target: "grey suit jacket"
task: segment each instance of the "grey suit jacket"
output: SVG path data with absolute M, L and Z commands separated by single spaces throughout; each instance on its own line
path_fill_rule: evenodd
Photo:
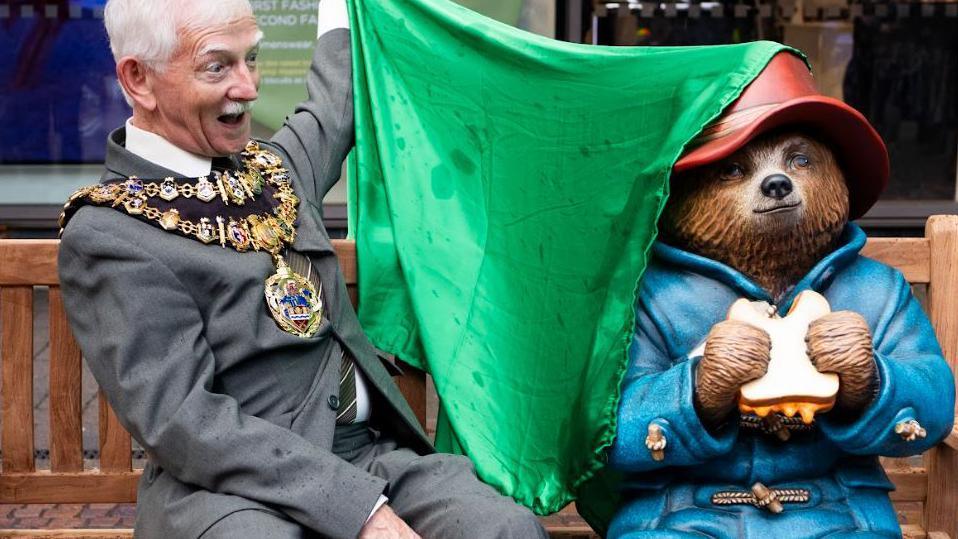
M 140 486 L 137 532 L 139 537 L 195 537 L 228 513 L 248 508 L 278 512 L 327 537 L 355 537 L 387 484 L 332 454 L 341 349 L 351 351 L 373 391 L 373 417 L 387 424 L 401 442 L 424 454 L 432 450 L 417 421 L 361 330 L 321 216 L 321 199 L 339 176 L 340 166 L 353 141 L 351 74 L 348 30 L 336 30 L 319 38 L 308 82 L 309 95 L 272 140 L 262 143 L 282 155 L 301 203 L 294 249 L 309 256 L 323 283 L 328 315 L 316 336 L 304 340 L 278 329 L 264 302 L 263 281 L 275 271 L 268 253 L 239 253 L 172 234 L 113 209 L 88 206 L 78 210 L 63 232 L 59 261 L 62 286 L 70 322 L 90 367 L 124 425 L 146 450 L 150 461 Z M 110 135 L 104 180 L 129 177 L 163 178 L 174 174 L 125 150 L 123 129 Z

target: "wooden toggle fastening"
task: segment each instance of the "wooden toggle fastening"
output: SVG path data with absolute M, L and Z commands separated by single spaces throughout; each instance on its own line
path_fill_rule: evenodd
M 661 426 L 656 423 L 650 423 L 648 427 L 648 434 L 645 442 L 648 449 L 651 453 L 653 460 L 658 462 L 664 460 L 665 455 L 664 451 L 667 445 L 667 440 L 662 431 Z
M 775 514 L 783 513 L 784 508 L 778 498 L 777 494 L 774 490 L 770 489 L 760 482 L 756 482 L 751 488 L 752 492 L 756 499 L 756 504 L 758 507 L 766 509 Z
M 914 419 L 900 422 L 895 427 L 895 433 L 901 436 L 904 441 L 911 442 L 920 439 L 924 439 L 927 435 L 927 431 L 922 427 L 918 421 Z

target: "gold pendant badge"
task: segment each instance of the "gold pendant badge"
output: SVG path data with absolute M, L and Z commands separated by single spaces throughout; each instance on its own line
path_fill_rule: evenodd
M 320 326 L 323 313 L 323 304 L 320 294 L 309 281 L 291 270 L 281 258 L 276 257 L 277 272 L 265 281 L 265 293 L 266 301 L 272 316 L 281 329 L 289 333 L 306 338 L 313 336 Z

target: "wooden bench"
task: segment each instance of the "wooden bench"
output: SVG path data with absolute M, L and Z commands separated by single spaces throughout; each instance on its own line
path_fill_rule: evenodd
M 81 411 L 81 354 L 66 322 L 56 269 L 57 241 L 0 240 L 0 328 L 2 368 L 2 470 L 0 474 L 0 504 L 129 503 L 136 501 L 136 487 L 141 471 L 132 468 L 131 440 L 104 399 L 99 395 L 99 463 L 96 469 L 84 470 Z M 913 285 L 927 285 L 928 311 L 953 372 L 958 358 L 958 216 L 934 216 L 928 221 L 925 238 L 870 238 L 864 254 L 900 269 Z M 958 539 L 958 435 L 954 430 L 946 442 L 922 456 L 923 464 L 915 467 L 904 459 L 884 459 L 884 463 L 898 490 L 891 494 L 904 526 L 905 538 Z M 50 470 L 37 470 L 34 457 L 33 360 L 33 287 L 49 287 L 50 383 Z M 81 537 L 85 538 L 132 537 L 132 530 L 0 530 L 0 537 Z M 398 384 L 424 426 L 426 418 L 426 381 L 424 373 L 408 367 Z M 561 515 L 544 519 L 553 537 L 572 538 L 596 537 L 587 526 L 567 523 L 575 508 L 569 508 Z M 355 304 L 356 298 L 356 256 L 353 242 L 337 241 L 335 246 Z

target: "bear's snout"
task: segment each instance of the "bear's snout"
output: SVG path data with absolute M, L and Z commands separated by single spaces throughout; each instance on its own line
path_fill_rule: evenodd
M 777 200 L 782 200 L 793 192 L 793 185 L 791 179 L 787 176 L 783 174 L 774 174 L 765 178 L 761 183 L 760 190 L 766 197 L 773 198 Z

